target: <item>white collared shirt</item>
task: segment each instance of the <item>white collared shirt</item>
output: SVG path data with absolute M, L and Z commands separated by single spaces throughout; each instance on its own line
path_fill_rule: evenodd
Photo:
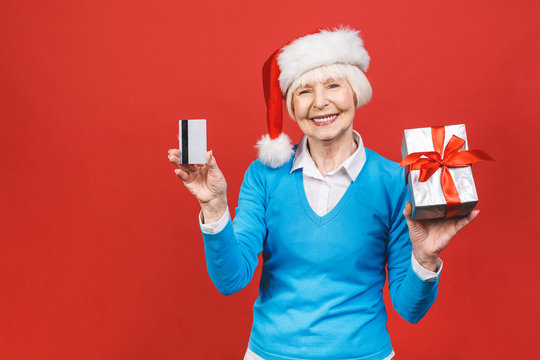
M 315 164 L 311 156 L 307 147 L 307 139 L 306 134 L 302 137 L 297 148 L 290 173 L 298 169 L 302 168 L 304 187 L 307 199 L 312 209 L 320 216 L 324 216 L 334 208 L 345 193 L 351 182 L 356 180 L 366 160 L 366 154 L 360 134 L 353 130 L 353 137 L 358 146 L 355 152 L 338 167 L 324 176 L 321 173 Z

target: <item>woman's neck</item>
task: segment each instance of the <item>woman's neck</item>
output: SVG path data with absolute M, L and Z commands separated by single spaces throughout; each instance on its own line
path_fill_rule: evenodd
M 327 142 L 313 141 L 308 136 L 307 143 L 308 150 L 316 166 L 323 176 L 334 170 L 356 151 L 358 145 L 354 139 L 352 129 L 340 137 Z

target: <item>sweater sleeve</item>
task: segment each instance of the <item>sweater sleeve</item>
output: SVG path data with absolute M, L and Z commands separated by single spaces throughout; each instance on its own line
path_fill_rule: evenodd
M 424 281 L 420 277 L 413 269 L 411 262 L 412 245 L 409 236 L 409 232 L 406 220 L 402 213 L 404 209 L 406 200 L 408 199 L 407 189 L 403 181 L 404 177 L 397 180 L 396 195 L 393 199 L 400 199 L 393 206 L 393 211 L 391 217 L 391 224 L 388 236 L 388 240 L 387 265 L 391 300 L 394 308 L 405 320 L 412 323 L 416 323 L 425 315 L 436 299 L 438 288 L 438 278 Z M 404 175 L 401 171 L 399 175 Z
M 221 294 L 230 295 L 244 288 L 251 280 L 258 262 L 257 256 L 262 250 L 263 244 L 267 233 L 265 219 L 266 202 L 265 197 L 265 184 L 261 176 L 264 165 L 255 160 L 247 170 L 240 190 L 238 205 L 234 221 L 229 220 L 224 228 L 217 233 L 213 234 L 202 232 L 207 268 L 210 278 Z

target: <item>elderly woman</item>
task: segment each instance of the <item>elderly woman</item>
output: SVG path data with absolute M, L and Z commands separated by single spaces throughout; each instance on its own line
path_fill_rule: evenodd
M 356 109 L 370 101 L 372 89 L 365 75 L 370 59 L 356 30 L 339 28 L 332 30 L 317 30 L 293 41 L 273 54 L 263 67 L 265 92 L 268 108 L 269 134 L 258 142 L 259 158 L 246 170 L 233 223 L 230 218 L 226 194 L 226 181 L 210 151 L 205 165 L 179 165 L 179 149 L 169 149 L 169 159 L 176 167 L 176 174 L 201 205 L 200 219 L 208 271 L 213 282 L 222 294 L 232 294 L 249 284 L 256 267 L 258 253 L 263 252 L 263 264 L 258 297 L 254 305 L 253 324 L 245 359 L 392 359 L 394 353 L 386 326 L 387 317 L 382 295 L 387 269 L 392 305 L 405 320 L 416 323 L 424 316 L 436 298 L 439 272 L 443 266 L 438 254 L 459 231 L 476 217 L 478 210 L 465 218 L 430 221 L 413 221 L 402 169 L 397 164 L 364 147 L 360 134 L 352 129 Z M 286 100 L 287 110 L 304 134 L 296 147 L 291 147 L 286 135 L 281 133 L 282 97 Z

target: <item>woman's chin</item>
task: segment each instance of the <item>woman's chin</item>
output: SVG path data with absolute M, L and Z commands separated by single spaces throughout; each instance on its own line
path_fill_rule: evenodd
M 344 130 L 332 127 L 321 127 L 323 128 L 316 127 L 311 133 L 310 137 L 319 142 L 327 143 L 331 143 L 341 138 L 347 131 L 342 131 Z M 351 134 L 352 136 L 352 129 Z
M 312 137 L 316 140 L 320 142 L 329 143 L 337 139 L 337 135 L 335 132 L 329 131 L 324 131 L 313 135 Z

